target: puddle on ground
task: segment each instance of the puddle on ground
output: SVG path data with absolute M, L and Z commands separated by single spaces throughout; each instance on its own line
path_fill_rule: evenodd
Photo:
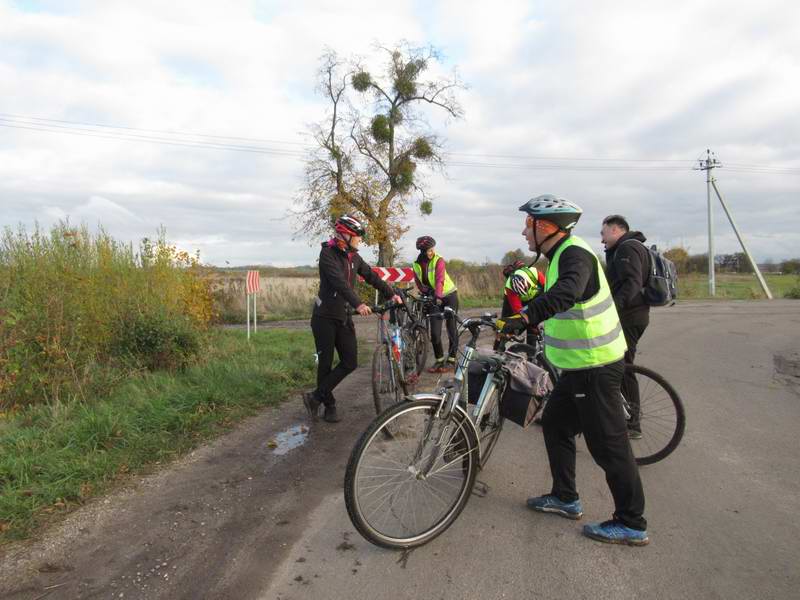
M 291 427 L 284 431 L 277 434 L 274 439 L 267 444 L 272 450 L 273 454 L 278 455 L 285 455 L 290 451 L 302 445 L 307 441 L 309 430 L 307 426 L 298 424 Z

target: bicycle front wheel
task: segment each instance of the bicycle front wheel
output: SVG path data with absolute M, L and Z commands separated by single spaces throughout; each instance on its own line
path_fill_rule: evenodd
M 346 508 L 353 525 L 365 539 L 378 546 L 390 548 L 409 548 L 423 545 L 442 533 L 455 521 L 469 499 L 478 469 L 477 440 L 467 417 L 455 411 L 450 418 L 442 419 L 435 416 L 439 403 L 434 400 L 418 400 L 393 406 L 375 420 L 362 435 L 354 447 L 347 465 L 344 486 Z M 386 436 L 387 427 L 392 433 Z
M 626 365 L 626 368 L 634 373 L 638 385 L 639 399 L 638 415 L 641 431 L 641 439 L 631 439 L 631 444 L 637 464 L 646 465 L 660 461 L 673 452 L 680 442 L 685 430 L 685 409 L 677 392 L 662 376 L 647 368 L 637 365 Z M 630 411 L 634 419 L 638 407 L 629 402 Z M 623 394 L 628 400 L 632 397 L 631 392 L 623 388 Z

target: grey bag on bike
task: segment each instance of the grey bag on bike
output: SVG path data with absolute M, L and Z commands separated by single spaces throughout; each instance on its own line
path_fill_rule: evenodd
M 506 362 L 506 368 L 509 373 L 508 383 L 503 393 L 500 404 L 500 415 L 525 428 L 530 425 L 539 407 L 542 400 L 552 389 L 552 383 L 547 371 L 524 357 L 520 356 L 519 360 Z

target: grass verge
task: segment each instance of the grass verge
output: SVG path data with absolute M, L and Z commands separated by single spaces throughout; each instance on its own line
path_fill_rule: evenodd
M 725 300 L 738 299 L 745 300 L 762 299 L 766 298 L 754 274 L 742 274 L 720 273 L 716 275 L 716 298 Z M 693 273 L 685 275 L 679 275 L 678 282 L 679 299 L 711 299 L 708 290 L 708 274 Z M 766 273 L 765 278 L 774 298 L 784 298 L 795 287 L 800 286 L 797 275 L 775 274 Z
M 66 512 L 107 489 L 116 479 L 141 470 L 149 464 L 174 458 L 265 406 L 277 403 L 293 390 L 309 385 L 314 380 L 313 340 L 309 331 L 273 330 L 261 332 L 248 344 L 245 333 L 240 331 L 213 331 L 205 354 L 197 364 L 177 373 L 144 373 L 115 388 L 108 396 L 83 402 L 40 404 L 21 408 L 10 414 L 0 414 L 0 544 L 29 536 L 38 525 Z

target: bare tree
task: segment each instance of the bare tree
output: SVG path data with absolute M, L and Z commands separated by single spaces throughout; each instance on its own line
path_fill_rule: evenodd
M 367 222 L 368 244 L 378 246 L 378 264 L 391 266 L 394 262 L 397 242 L 406 230 L 405 219 L 410 202 L 416 201 L 423 216 L 431 213 L 433 205 L 424 180 L 417 168 L 420 164 L 435 168 L 442 166 L 442 140 L 432 133 L 426 119 L 427 115 L 442 114 L 446 119 L 462 117 L 462 110 L 456 98 L 456 92 L 463 87 L 457 76 L 426 78 L 427 70 L 441 58 L 434 48 L 413 48 L 404 43 L 392 48 L 377 47 L 377 52 L 386 56 L 387 62 L 380 75 L 372 72 L 360 61 L 342 59 L 331 49 L 322 56 L 318 76 L 318 90 L 328 102 L 328 113 L 323 121 L 311 126 L 315 147 L 306 159 L 304 183 L 297 197 L 299 233 L 316 236 L 329 228 L 331 220 L 346 212 L 360 216 Z

